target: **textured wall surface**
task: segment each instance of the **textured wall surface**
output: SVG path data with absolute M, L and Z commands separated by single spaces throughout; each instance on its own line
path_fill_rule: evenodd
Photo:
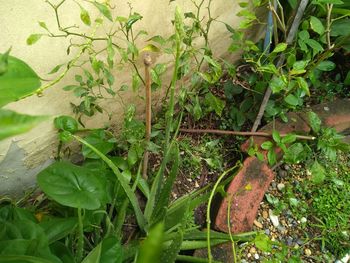
M 53 11 L 44 0 L 0 0 L 0 53 L 4 52 L 12 46 L 11 54 L 25 61 L 44 79 L 54 80 L 54 76 L 46 74 L 56 65 L 67 62 L 71 57 L 67 57 L 66 50 L 69 43 L 69 38 L 42 38 L 35 45 L 27 46 L 26 39 L 31 34 L 44 32 L 38 25 L 37 21 L 45 21 L 49 28 L 57 28 Z M 41 124 L 28 133 L 13 137 L 0 143 L 0 194 L 19 193 L 35 183 L 35 174 L 52 161 L 57 145 L 56 133 L 50 120 Z M 133 7 L 133 11 L 140 13 L 143 17 L 142 21 L 136 25 L 138 30 L 145 29 L 150 36 L 157 35 L 168 36 L 173 33 L 173 27 L 171 22 L 174 13 L 175 5 L 179 5 L 184 12 L 188 12 L 192 7 L 191 1 L 187 0 L 170 2 L 166 0 L 122 0 L 112 0 L 113 10 L 113 16 L 125 15 L 129 12 L 127 2 L 130 2 Z M 70 102 L 76 100 L 71 92 L 61 90 L 65 85 L 74 83 L 74 77 L 75 73 L 73 69 L 63 80 L 51 88 L 45 91 L 42 97 L 33 96 L 24 100 L 6 106 L 21 113 L 51 115 L 53 119 L 56 115 L 71 114 Z M 239 18 L 234 15 L 239 11 L 238 1 L 217 0 L 212 3 L 212 16 L 235 27 L 238 25 Z M 222 23 L 214 23 L 210 36 L 210 43 L 216 56 L 228 58 L 227 48 L 230 43 L 229 34 Z M 79 6 L 72 0 L 66 0 L 59 12 L 63 25 L 72 25 L 76 24 L 80 26 L 80 30 L 89 34 L 91 29 L 81 23 Z M 113 115 L 112 121 L 118 126 L 123 116 L 123 106 L 115 99 L 108 99 L 102 103 Z M 125 104 L 132 103 L 136 104 L 139 114 L 142 114 L 143 102 L 133 93 L 123 92 L 123 100 Z M 98 115 L 87 121 L 87 125 L 97 127 L 104 124 L 109 120 L 104 116 Z M 130 73 L 116 72 L 116 87 L 123 83 L 130 83 Z M 96 17 L 99 13 L 94 7 L 83 1 L 79 1 L 90 13 L 91 17 Z M 170 73 L 172 64 L 168 57 L 158 53 L 155 60 L 169 62 L 168 72 Z M 168 83 L 171 75 L 167 74 L 163 83 Z M 97 34 L 102 34 L 105 28 L 100 28 Z M 141 47 L 147 44 L 140 41 L 139 46 Z M 50 0 L 54 3 L 61 2 L 57 0 Z M 159 99 L 159 93 L 154 100 Z

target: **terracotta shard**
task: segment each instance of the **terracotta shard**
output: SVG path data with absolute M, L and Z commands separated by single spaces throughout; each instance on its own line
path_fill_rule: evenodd
M 255 157 L 248 157 L 244 162 L 242 168 L 232 181 L 227 191 L 228 195 L 222 202 L 217 215 L 215 223 L 216 228 L 221 231 L 228 232 L 228 206 L 230 213 L 230 226 L 232 233 L 239 233 L 249 231 L 251 230 L 258 211 L 259 206 L 270 183 L 274 177 L 273 171 L 268 167 L 266 163 L 260 161 Z

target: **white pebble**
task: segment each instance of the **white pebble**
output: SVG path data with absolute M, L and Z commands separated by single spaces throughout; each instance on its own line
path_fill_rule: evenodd
M 280 183 L 277 185 L 277 189 L 280 191 L 282 191 L 285 187 L 286 186 L 282 183 Z
M 278 216 L 274 215 L 272 210 L 270 208 L 269 210 L 269 217 L 271 221 L 274 226 L 274 227 L 278 227 L 279 225 L 279 220 Z
M 307 219 L 304 217 L 303 216 L 300 220 L 301 223 L 303 224 L 307 222 Z
M 259 255 L 258 254 L 254 254 L 254 258 L 258 260 L 259 259 Z

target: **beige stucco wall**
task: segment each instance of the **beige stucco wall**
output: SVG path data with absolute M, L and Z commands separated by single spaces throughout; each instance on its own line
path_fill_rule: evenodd
M 0 0 L 0 52 L 4 52 L 12 45 L 11 54 L 25 61 L 44 79 L 54 79 L 54 76 L 46 74 L 56 65 L 67 62 L 69 58 L 66 54 L 66 49 L 69 39 L 55 38 L 43 38 L 33 46 L 26 46 L 26 39 L 30 34 L 44 32 L 38 25 L 37 21 L 45 21 L 49 28 L 56 28 L 55 19 L 53 11 L 44 0 Z M 57 147 L 56 134 L 51 120 L 41 124 L 28 133 L 11 138 L 0 143 L 0 194 L 17 193 L 34 184 L 36 173 L 51 162 Z M 147 30 L 150 36 L 157 35 L 168 36 L 173 33 L 172 21 L 175 5 L 179 5 L 184 12 L 188 12 L 192 5 L 190 0 L 178 0 L 171 3 L 167 0 L 111 0 L 112 5 L 115 6 L 113 16 L 128 14 L 128 7 L 127 2 L 131 2 L 134 11 L 140 13 L 143 17 L 137 28 Z M 34 96 L 12 104 L 7 107 L 26 114 L 43 114 L 55 116 L 65 114 L 72 114 L 69 102 L 76 100 L 71 92 L 62 91 L 62 87 L 73 82 L 74 69 L 60 83 L 45 91 L 42 97 Z M 238 19 L 235 15 L 238 11 L 238 1 L 214 0 L 212 6 L 212 16 L 224 21 L 234 27 L 238 26 Z M 229 34 L 223 24 L 214 23 L 209 39 L 216 56 L 228 58 L 227 47 L 230 43 Z M 88 33 L 92 30 L 83 25 L 79 19 L 80 9 L 73 0 L 67 0 L 62 7 L 60 15 L 65 25 L 77 24 Z M 105 101 L 104 105 L 113 115 L 112 123 L 118 124 L 123 116 L 123 106 L 114 99 Z M 143 103 L 135 94 L 126 92 L 122 94 L 125 104 L 132 102 L 137 105 L 138 111 L 142 113 Z M 88 120 L 87 125 L 97 127 L 103 125 L 108 118 L 98 115 Z M 116 77 L 118 86 L 122 83 L 130 83 L 130 74 L 119 72 Z M 91 17 L 96 17 L 99 13 L 94 7 L 83 1 L 79 1 L 90 13 Z M 170 58 L 159 54 L 156 59 L 164 61 Z M 168 83 L 169 77 L 165 78 L 164 83 Z M 170 77 L 171 67 L 171 62 L 168 71 Z M 61 2 L 57 0 L 50 0 L 54 3 Z M 139 43 L 141 47 L 147 43 Z M 98 33 L 104 32 L 103 27 Z M 156 95 L 156 101 L 160 95 Z

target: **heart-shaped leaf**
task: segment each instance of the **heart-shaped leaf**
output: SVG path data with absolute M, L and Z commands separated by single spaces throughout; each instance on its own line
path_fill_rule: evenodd
M 45 193 L 54 200 L 63 205 L 76 208 L 82 208 L 92 210 L 99 208 L 105 201 L 107 199 L 106 194 L 106 188 L 104 178 L 97 175 L 86 168 L 80 167 L 67 162 L 57 162 L 48 167 L 38 174 L 38 184 Z

